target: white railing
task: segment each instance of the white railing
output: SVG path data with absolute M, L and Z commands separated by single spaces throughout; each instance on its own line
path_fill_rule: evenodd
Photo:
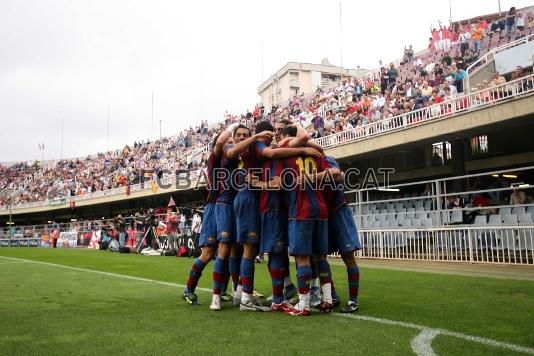
M 435 120 L 453 116 L 460 113 L 470 111 L 487 107 L 499 102 L 520 96 L 526 93 L 534 92 L 534 75 L 530 75 L 525 77 L 500 85 L 463 95 L 447 101 L 394 117 L 385 119 L 364 125 L 358 126 L 352 129 L 313 140 L 324 148 L 332 147 L 341 144 L 346 144 L 390 132 L 407 129 L 413 126 Z
M 464 87 L 467 92 L 470 92 L 471 88 L 470 87 L 470 81 L 469 77 L 477 68 L 479 69 L 485 64 L 494 59 L 495 54 L 516 46 L 526 43 L 533 39 L 534 39 L 534 34 L 532 34 L 527 36 L 511 42 L 509 42 L 501 46 L 495 48 L 488 52 L 483 56 L 469 66 L 466 70 L 467 74 L 464 83 L 465 83 Z
M 484 227 L 462 226 L 434 228 L 380 229 L 374 230 L 368 229 L 359 231 L 362 248 L 357 254 L 362 258 L 437 261 L 448 261 L 477 263 L 524 264 L 533 265 L 534 226 Z

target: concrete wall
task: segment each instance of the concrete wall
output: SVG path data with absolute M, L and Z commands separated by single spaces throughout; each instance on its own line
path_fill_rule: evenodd
M 485 80 L 489 82 L 492 80 L 492 76 L 496 69 L 495 64 L 495 60 L 493 59 L 487 63 L 476 71 L 469 75 L 469 86 L 472 91 L 476 91 L 477 85 Z M 469 89 L 467 87 L 463 90 Z

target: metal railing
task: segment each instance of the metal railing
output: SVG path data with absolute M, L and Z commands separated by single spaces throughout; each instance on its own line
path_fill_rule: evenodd
M 430 228 L 419 228 L 367 230 L 360 230 L 359 235 L 362 245 L 362 249 L 358 251 L 358 256 L 362 258 L 407 260 L 442 261 L 478 263 L 519 264 L 533 265 L 534 252 L 534 225 L 526 226 L 492 227 L 469 226 Z

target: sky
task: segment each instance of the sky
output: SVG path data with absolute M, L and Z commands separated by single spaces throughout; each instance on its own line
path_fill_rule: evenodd
M 164 136 L 175 135 L 185 128 L 198 125 L 203 118 L 211 122 L 220 121 L 226 111 L 236 114 L 244 113 L 258 102 L 257 87 L 272 74 L 289 61 L 316 63 L 327 57 L 332 64 L 353 68 L 376 69 L 380 60 L 387 62 L 401 57 L 404 46 L 412 44 L 416 51 L 426 48 L 430 25 L 449 20 L 449 0 L 396 2 L 392 1 L 291 1 L 216 1 L 58 0 L 0 0 L 0 162 L 26 161 L 42 158 L 37 144 L 44 143 L 44 159 L 80 157 L 122 147 L 135 141 L 159 138 L 160 132 Z M 453 21 L 498 11 L 498 0 L 450 0 Z M 511 6 L 522 7 L 534 5 L 534 1 L 500 0 L 503 12 Z M 109 111 L 109 146 L 108 141 L 108 107 Z

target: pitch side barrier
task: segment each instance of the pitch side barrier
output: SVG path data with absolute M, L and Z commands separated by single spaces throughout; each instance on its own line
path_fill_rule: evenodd
M 102 227 L 109 231 L 114 223 L 114 219 L 100 219 L 98 220 L 82 220 L 74 222 L 64 223 L 54 223 L 37 225 L 15 226 L 10 233 L 9 228 L 4 228 L 0 229 L 0 247 L 53 247 L 54 243 L 54 239 L 56 239 L 56 247 L 63 248 L 98 248 L 98 244 L 102 236 Z M 187 246 L 188 249 L 192 249 L 193 237 L 191 226 L 186 224 L 177 235 L 179 245 Z M 164 221 L 166 214 L 157 214 L 158 221 L 158 225 L 155 230 L 158 237 L 163 238 L 167 237 L 166 225 Z M 127 231 L 130 224 L 131 220 L 136 218 L 126 217 L 127 223 Z M 134 234 L 138 233 L 137 229 L 133 229 Z M 144 233 L 143 229 L 140 233 Z
M 454 177 L 354 190 L 347 193 L 354 203 L 350 203 L 356 224 L 358 225 L 363 248 L 359 253 L 360 257 L 374 258 L 421 260 L 521 264 L 533 264 L 534 220 L 534 186 L 528 183 L 534 176 L 534 166 L 495 171 Z M 452 185 L 461 181 L 471 188 L 460 191 L 451 190 Z M 486 179 L 490 187 L 499 184 L 496 188 L 476 188 L 480 179 Z M 517 194 L 516 204 L 510 205 L 511 194 Z

